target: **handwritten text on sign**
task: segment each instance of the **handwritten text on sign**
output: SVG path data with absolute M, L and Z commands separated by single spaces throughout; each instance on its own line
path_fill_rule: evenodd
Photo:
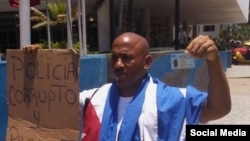
M 80 122 L 79 107 L 78 73 L 79 59 L 79 55 L 70 50 L 64 49 L 66 50 L 39 50 L 36 55 L 32 56 L 25 55 L 21 50 L 7 50 L 8 96 L 8 108 L 9 114 L 8 123 L 7 140 L 15 141 L 36 140 L 42 141 L 46 140 L 78 140 L 79 131 L 78 131 Z

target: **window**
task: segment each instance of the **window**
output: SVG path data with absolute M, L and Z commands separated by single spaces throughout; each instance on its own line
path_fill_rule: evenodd
M 215 25 L 205 25 L 207 26 L 203 26 L 203 31 L 206 32 L 211 32 L 215 31 Z

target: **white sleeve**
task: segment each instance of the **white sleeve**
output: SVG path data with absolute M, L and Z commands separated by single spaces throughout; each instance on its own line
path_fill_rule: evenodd
M 80 109 L 82 113 L 83 107 L 84 107 L 86 98 L 91 98 L 94 93 L 97 89 L 98 88 L 92 88 L 94 89 L 84 90 L 81 92 L 80 93 L 79 97 Z
M 183 124 L 182 130 L 180 136 L 180 140 L 178 141 L 185 141 L 186 139 L 186 127 L 187 121 L 185 116 L 185 118 Z M 180 90 L 184 97 L 186 97 L 186 88 L 180 88 Z
M 80 113 L 80 117 L 83 117 L 83 110 L 85 105 L 85 101 L 87 98 L 91 98 L 93 94 L 97 88 L 92 88 L 94 89 L 84 90 L 79 93 L 79 102 L 80 106 L 79 104 Z M 82 128 L 83 118 L 79 118 L 81 119 L 80 124 L 80 132 L 79 141 L 83 140 L 82 139 Z

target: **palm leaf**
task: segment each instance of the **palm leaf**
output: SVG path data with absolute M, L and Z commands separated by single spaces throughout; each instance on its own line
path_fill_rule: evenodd
M 59 0 L 54 3 L 48 3 L 48 7 L 50 12 L 51 19 L 55 21 L 57 20 L 58 16 L 58 15 L 63 14 L 65 14 L 67 12 L 66 9 L 66 5 L 65 1 L 61 0 Z
M 31 21 L 36 22 L 41 22 L 45 20 L 40 17 L 36 16 L 33 16 L 29 19 L 31 19 Z
M 38 29 L 47 25 L 47 21 L 43 21 L 45 22 L 41 22 L 36 24 L 31 27 L 34 29 Z
M 42 18 L 40 19 L 46 20 L 47 18 L 47 16 L 43 13 L 37 9 L 33 7 L 30 8 L 34 15 L 37 15 L 35 16 Z
M 67 11 L 66 2 L 63 0 L 58 0 L 52 3 L 48 3 L 48 7 L 50 15 L 50 23 L 49 23 L 51 26 L 55 26 L 68 23 L 67 22 Z M 43 27 L 43 26 L 47 26 L 47 18 L 48 18 L 44 13 L 33 7 L 31 7 L 31 10 L 34 16 L 31 16 L 31 21 L 36 22 L 36 24 L 32 26 L 33 29 L 37 29 Z M 72 16 L 72 21 L 76 21 L 78 18 L 78 10 L 77 8 L 73 8 L 71 12 Z

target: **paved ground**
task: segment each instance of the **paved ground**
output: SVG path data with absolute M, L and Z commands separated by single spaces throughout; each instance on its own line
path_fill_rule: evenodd
M 250 65 L 232 65 L 232 67 L 227 70 L 226 73 L 229 82 L 231 94 L 232 104 L 232 109 L 230 113 L 224 117 L 220 119 L 213 121 L 212 121 L 207 124 L 250 124 Z

